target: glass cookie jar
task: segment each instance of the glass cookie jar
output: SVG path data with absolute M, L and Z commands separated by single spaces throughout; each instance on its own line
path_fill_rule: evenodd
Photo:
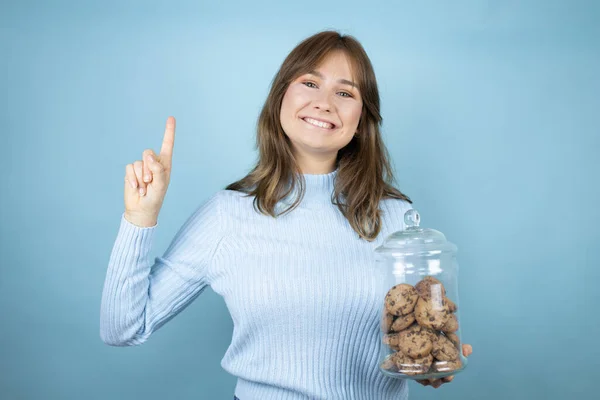
M 379 369 L 387 376 L 405 379 L 436 379 L 458 373 L 466 367 L 467 361 L 462 352 L 462 347 L 458 300 L 458 265 L 456 259 L 457 247 L 448 241 L 442 233 L 436 230 L 419 227 L 420 217 L 416 210 L 410 209 L 404 216 L 406 230 L 396 232 L 387 237 L 381 245 L 375 249 L 375 258 L 378 271 L 382 273 L 384 286 L 381 295 L 381 317 Z

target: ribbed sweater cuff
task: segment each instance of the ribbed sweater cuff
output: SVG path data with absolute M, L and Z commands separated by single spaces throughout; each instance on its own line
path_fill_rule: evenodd
M 123 213 L 121 216 L 121 222 L 117 237 L 116 243 L 120 243 L 123 248 L 117 250 L 117 254 L 126 254 L 130 257 L 133 256 L 136 261 L 141 257 L 147 256 L 153 245 L 155 233 L 159 223 L 151 227 L 140 227 L 128 221 Z M 134 254 L 128 254 L 130 249 L 136 253 Z M 136 262 L 129 264 L 132 265 L 136 265 Z

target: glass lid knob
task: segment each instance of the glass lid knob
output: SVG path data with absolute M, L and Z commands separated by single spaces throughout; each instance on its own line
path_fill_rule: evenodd
M 405 213 L 404 217 L 404 221 L 406 225 L 407 228 L 414 227 L 418 227 L 420 222 L 420 216 L 418 212 L 414 209 L 410 209 Z

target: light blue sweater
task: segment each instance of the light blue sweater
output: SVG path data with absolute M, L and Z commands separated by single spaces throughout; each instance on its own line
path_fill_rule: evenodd
M 380 313 L 386 288 L 382 287 L 375 266 L 374 250 L 389 234 L 404 228 L 403 215 L 411 204 L 397 199 L 382 200 L 382 231 L 373 243 L 361 239 L 331 200 L 337 170 L 323 175 L 305 175 L 306 193 L 300 206 L 288 214 L 275 218 L 258 213 L 253 207 L 253 198 L 236 191 L 221 190 L 206 200 L 183 225 L 162 257 L 156 257 L 154 263 L 148 257 L 157 227 L 141 228 L 127 221 L 122 214 L 119 231 L 110 257 L 101 303 L 100 337 L 105 343 L 115 346 L 141 345 L 158 329 L 192 302 L 208 285 L 224 299 L 234 323 L 232 341 L 221 362 L 222 368 L 238 378 L 235 393 L 242 400 L 263 400 L 310 399 L 403 400 L 408 398 L 407 381 L 387 377 L 378 370 Z

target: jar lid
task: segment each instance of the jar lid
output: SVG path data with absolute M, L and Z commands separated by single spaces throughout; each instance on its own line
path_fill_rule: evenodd
M 429 252 L 437 250 L 441 252 L 456 252 L 457 249 L 455 245 L 447 240 L 444 234 L 434 229 L 424 228 L 419 227 L 420 219 L 419 213 L 415 209 L 410 209 L 405 213 L 404 219 L 406 230 L 398 231 L 390 235 L 384 240 L 383 244 L 374 250 L 378 253 L 394 252 L 394 254 L 406 252 L 408 253 Z

